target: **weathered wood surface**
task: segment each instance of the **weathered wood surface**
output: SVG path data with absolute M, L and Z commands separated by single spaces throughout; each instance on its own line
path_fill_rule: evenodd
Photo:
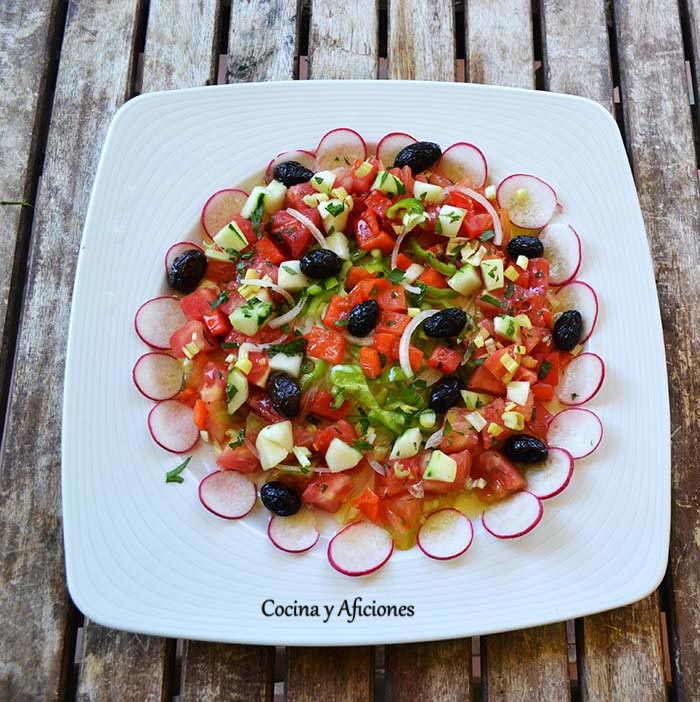
M 420 0 L 389 0 L 388 71 L 389 79 L 454 81 L 455 77 L 455 28 L 453 4 L 451 0 L 435 0 L 431 3 Z
M 374 685 L 374 662 L 373 649 L 369 647 L 347 648 L 340 647 L 324 648 L 293 648 L 287 648 L 287 702 L 372 702 Z
M 665 336 L 673 433 L 672 514 L 670 573 L 671 657 L 678 700 L 700 700 L 700 498 L 698 471 L 700 410 L 696 399 L 700 390 L 700 376 L 695 361 L 700 338 L 699 278 L 700 262 L 700 210 L 695 149 L 688 96 L 678 4 L 670 0 L 624 0 L 614 4 L 626 136 L 655 265 L 656 278 Z M 645 674 L 654 681 L 660 674 L 656 666 Z M 696 23 L 698 14 L 698 3 L 691 3 Z M 695 52 L 696 68 L 699 55 Z
M 76 257 L 92 181 L 106 128 L 113 113 L 126 97 L 131 82 L 138 0 L 125 0 L 119 3 L 98 0 L 69 6 L 43 174 L 37 198 L 28 269 L 28 278 L 5 435 L 0 458 L 0 620 L 5 628 L 0 640 L 0 698 L 16 701 L 60 698 L 70 651 L 69 629 L 71 608 L 66 592 L 62 550 L 59 484 L 61 413 L 66 338 Z M 41 417 L 41 431 L 37 431 L 37 420 Z
M 483 0 L 465 3 L 467 78 L 470 82 L 526 88 L 534 87 L 534 67 L 531 0 Z
M 226 700 L 226 702 L 271 702 L 273 689 L 274 647 L 266 647 L 214 644 L 202 642 L 186 642 L 184 651 L 181 693 L 181 702 L 192 702 Z
M 191 87 L 215 83 L 218 54 L 219 16 L 219 3 L 213 0 L 150 0 L 144 59 L 142 92 Z
M 446 641 L 388 646 L 385 653 L 386 685 L 386 702 L 414 702 L 420 700 L 434 700 L 442 702 L 471 702 L 471 663 L 472 655 L 470 638 Z
M 231 4 L 231 19 L 230 23 L 227 78 L 228 83 L 281 80 L 289 80 L 295 76 L 299 21 L 296 0 L 234 0 Z
M 325 0 L 312 0 L 309 46 L 309 77 L 313 79 L 369 79 L 376 78 L 378 74 L 378 11 L 377 0 L 358 0 L 354 2 L 330 3 Z

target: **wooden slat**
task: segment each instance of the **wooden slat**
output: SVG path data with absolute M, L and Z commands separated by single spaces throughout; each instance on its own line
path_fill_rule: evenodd
M 530 88 L 534 86 L 534 66 L 531 12 L 531 0 L 481 0 L 466 3 L 465 21 L 467 34 L 466 39 L 467 76 L 469 82 Z
M 418 700 L 434 700 L 442 702 L 469 702 L 471 698 L 471 643 L 470 638 L 446 641 L 388 646 L 386 650 L 385 664 L 386 672 L 386 702 L 414 702 Z
M 454 16 L 452 0 L 435 0 L 429 3 L 422 0 L 389 0 L 388 72 L 390 79 L 454 81 L 455 77 L 455 63 Z M 435 37 L 441 37 L 440 41 L 436 41 Z
M 95 0 L 89 3 L 74 3 L 69 6 L 42 179 L 37 197 L 25 299 L 0 469 L 0 621 L 4 622 L 0 645 L 0 697 L 13 700 L 62 699 L 62 670 L 70 652 L 66 635 L 71 609 L 66 592 L 62 553 L 59 484 L 61 411 L 66 337 L 74 272 L 86 207 L 99 152 L 110 117 L 126 97 L 132 74 L 138 0 Z
M 312 0 L 309 46 L 309 77 L 316 79 L 369 79 L 376 78 L 378 74 L 378 0 L 356 0 L 352 2 L 330 3 L 325 0 Z
M 219 14 L 219 3 L 215 0 L 200 0 L 196 3 L 189 0 L 151 0 L 149 14 L 144 57 L 143 84 L 142 92 L 190 87 L 215 83 L 218 54 Z
M 227 78 L 228 83 L 293 79 L 295 73 L 299 23 L 297 15 L 297 0 L 234 0 L 231 5 Z
M 369 647 L 348 648 L 335 647 L 331 648 L 288 648 L 287 653 L 287 702 L 369 702 L 373 701 L 374 667 L 373 649 Z
M 482 659 L 483 683 L 489 702 L 515 702 L 540 699 L 555 702 L 570 700 L 570 691 L 565 623 L 561 623 L 486 637 L 484 655 Z
M 185 646 L 182 684 L 180 695 L 181 702 L 193 702 L 197 701 L 215 702 L 219 700 L 230 702 L 267 702 L 272 699 L 273 685 L 274 648 L 270 647 L 227 645 L 198 642 L 187 642 Z

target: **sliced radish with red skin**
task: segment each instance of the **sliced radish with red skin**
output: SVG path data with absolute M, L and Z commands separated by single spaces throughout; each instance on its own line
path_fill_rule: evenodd
M 605 376 L 605 365 L 601 357 L 594 353 L 582 353 L 573 359 L 562 372 L 559 383 L 556 388 L 557 397 L 562 404 L 570 406 L 577 406 L 585 404 L 597 394 L 603 383 Z
M 419 530 L 417 536 L 417 543 L 420 549 L 429 557 L 438 560 L 451 560 L 465 553 L 472 543 L 474 533 L 472 524 L 468 517 L 458 510 L 453 508 L 444 508 L 431 513 Z
M 156 352 L 150 352 L 141 356 L 134 365 L 132 376 L 137 389 L 147 398 L 156 401 L 166 400 L 172 398 L 180 391 L 182 383 L 182 367 L 176 359 L 168 354 Z
M 281 163 L 292 161 L 299 163 L 310 171 L 316 171 L 316 156 L 313 152 L 301 149 L 293 151 L 283 152 L 270 161 L 266 170 L 266 177 L 268 181 L 274 178 L 273 172 L 275 167 Z
M 582 258 L 581 241 L 579 235 L 572 226 L 562 223 L 550 223 L 539 233 L 539 238 L 544 248 L 544 256 L 549 262 L 550 268 L 549 275 L 551 284 L 555 286 L 561 286 L 573 281 L 580 268 Z
M 162 448 L 173 453 L 179 454 L 191 450 L 197 442 L 200 436 L 200 432 L 193 419 L 193 409 L 186 405 L 175 400 L 166 400 L 154 405 L 148 416 L 148 425 L 152 438 Z
M 239 189 L 223 189 L 213 194 L 206 202 L 202 210 L 201 217 L 201 224 L 206 234 L 211 238 L 215 235 L 232 220 L 234 216 L 240 213 L 248 197 L 248 193 Z
M 327 554 L 331 566 L 343 574 L 353 577 L 371 574 L 383 566 L 390 558 L 394 549 L 394 544 L 393 540 L 387 531 L 369 522 L 361 521 L 351 524 L 338 531 L 329 542 Z
M 268 535 L 273 544 L 278 548 L 288 553 L 299 553 L 307 551 L 314 547 L 318 541 L 320 534 L 316 527 L 313 512 L 307 509 L 288 517 L 284 517 L 276 515 L 271 518 L 268 527 Z
M 547 460 L 527 468 L 524 474 L 527 484 L 528 491 L 533 494 L 541 500 L 549 499 L 561 493 L 568 486 L 573 475 L 574 467 L 574 461 L 572 456 L 567 450 L 556 447 L 549 447 Z
M 496 196 L 499 207 L 508 209 L 509 219 L 514 225 L 524 229 L 541 229 L 549 222 L 557 206 L 557 195 L 554 189 L 542 179 L 530 174 L 514 174 L 505 178 L 498 186 Z M 524 191 L 524 197 L 520 196 L 520 191 Z
M 582 315 L 582 330 L 579 343 L 583 344 L 592 334 L 598 318 L 599 308 L 597 295 L 592 287 L 583 281 L 576 280 L 563 286 L 555 293 L 559 304 L 559 311 L 577 310 Z
M 170 247 L 166 253 L 165 260 L 165 265 L 166 275 L 167 275 L 175 259 L 183 253 L 190 250 L 197 250 L 203 253 L 203 249 L 197 245 L 190 242 L 178 242 Z
M 512 495 L 485 510 L 481 517 L 484 528 L 493 536 L 500 539 L 510 539 L 522 536 L 533 530 L 541 520 L 543 513 L 543 506 L 541 500 L 530 492 L 522 491 Z
M 547 427 L 547 444 L 554 447 L 562 448 L 569 452 L 575 460 L 585 458 L 594 452 L 600 444 L 603 436 L 603 426 L 598 416 L 590 410 L 576 407 L 563 410 L 553 417 Z
M 438 162 L 435 169 L 455 183 L 469 179 L 469 187 L 481 187 L 486 183 L 488 172 L 487 161 L 482 151 L 474 145 L 466 142 L 458 142 L 447 148 Z
M 205 508 L 213 514 L 221 518 L 230 520 L 239 519 L 246 516 L 255 506 L 257 498 L 257 489 L 255 483 L 239 472 L 230 470 L 212 472 L 200 482 L 198 492 L 200 501 Z
M 170 349 L 170 337 L 186 323 L 187 319 L 181 308 L 178 300 L 172 297 L 161 296 L 147 301 L 136 312 L 134 323 L 136 332 L 143 342 L 156 349 L 163 350 Z
M 316 150 L 316 161 L 318 170 L 328 170 L 338 166 L 352 166 L 355 161 L 367 159 L 367 149 L 366 142 L 356 131 L 346 128 L 338 128 L 328 132 L 322 137 Z
M 378 142 L 376 150 L 376 156 L 387 169 L 393 167 L 395 159 L 399 152 L 407 146 L 417 141 L 415 138 L 408 134 L 400 132 L 393 132 L 386 135 Z

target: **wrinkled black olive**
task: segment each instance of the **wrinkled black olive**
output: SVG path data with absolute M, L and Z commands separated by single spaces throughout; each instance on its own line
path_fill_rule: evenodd
M 522 463 L 533 464 L 541 462 L 547 459 L 548 453 L 548 448 L 541 440 L 533 436 L 525 434 L 510 436 L 504 443 L 503 450 L 506 456 L 513 461 Z
M 513 238 L 507 245 L 507 251 L 511 258 L 516 259 L 520 254 L 528 258 L 528 259 L 542 257 L 544 253 L 544 247 L 542 243 L 537 237 L 524 235 L 520 235 Z
M 332 251 L 327 249 L 316 249 L 307 252 L 301 259 L 300 264 L 301 272 L 308 277 L 314 279 L 325 279 L 337 275 L 341 270 L 343 263 L 342 259 L 338 255 Z
M 314 173 L 305 167 L 301 163 L 294 161 L 288 161 L 276 165 L 273 172 L 274 178 L 282 183 L 287 187 L 307 182 L 313 177 Z
M 171 287 L 180 292 L 189 293 L 193 291 L 198 285 L 206 273 L 207 265 L 207 259 L 203 252 L 197 249 L 190 249 L 178 255 L 172 263 L 168 271 L 168 277 Z
M 282 481 L 271 481 L 263 485 L 260 490 L 260 497 L 263 504 L 270 512 L 280 516 L 291 516 L 299 512 L 301 505 L 301 497 Z
M 443 413 L 462 401 L 460 390 L 464 388 L 464 384 L 460 377 L 446 377 L 436 382 L 432 387 L 429 399 L 429 407 L 437 413 Z
M 423 325 L 423 330 L 428 337 L 437 338 L 447 338 L 457 336 L 465 327 L 467 320 L 467 316 L 463 309 L 457 308 L 448 308 L 438 312 L 427 319 Z
M 267 381 L 266 389 L 269 397 L 274 408 L 279 414 L 287 418 L 293 418 L 298 414 L 300 406 L 301 396 L 301 390 L 295 379 L 285 372 L 280 371 L 272 374 Z
M 406 165 L 409 166 L 414 174 L 421 172 L 433 166 L 442 157 L 442 152 L 439 145 L 431 142 L 419 141 L 407 146 L 398 153 L 394 162 L 394 167 L 400 168 Z
M 556 346 L 563 351 L 570 351 L 577 345 L 581 336 L 583 322 L 581 314 L 576 310 L 570 310 L 563 313 L 556 321 L 553 330 L 553 339 Z
M 349 333 L 354 336 L 363 337 L 369 334 L 375 327 L 378 321 L 380 310 L 378 303 L 374 300 L 370 299 L 353 307 L 347 319 L 347 328 Z

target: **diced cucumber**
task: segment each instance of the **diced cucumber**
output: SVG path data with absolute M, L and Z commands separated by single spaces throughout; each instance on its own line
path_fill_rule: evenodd
M 404 280 L 409 283 L 413 283 L 422 275 L 425 270 L 423 266 L 417 263 L 412 263 L 406 270 L 404 273 Z
M 328 248 L 338 255 L 342 260 L 350 260 L 349 240 L 341 230 L 337 230 L 326 238 L 326 244 Z
M 244 305 L 238 308 L 231 313 L 229 317 L 232 326 L 238 331 L 248 336 L 254 336 L 270 317 L 272 313 L 272 303 L 253 298 Z
M 227 406 L 227 410 L 229 414 L 233 414 L 247 401 L 249 394 L 248 382 L 246 377 L 240 370 L 233 368 L 228 373 L 226 386 Z
M 255 211 L 259 204 L 261 196 L 263 199 L 263 204 L 265 205 L 264 200 L 267 198 L 268 194 L 266 187 L 262 186 L 255 186 L 241 209 L 240 215 L 246 219 L 250 219 L 251 215 Z
M 478 409 L 490 403 L 493 399 L 492 395 L 465 390 L 460 391 L 465 403 L 466 407 L 471 410 Z
M 350 469 L 356 466 L 362 458 L 362 453 L 338 438 L 334 438 L 331 442 L 325 454 L 326 462 L 331 472 L 339 472 Z
M 223 227 L 213 238 L 217 245 L 224 249 L 232 249 L 236 251 L 241 251 L 247 247 L 249 243 L 245 235 L 234 220 Z
M 439 211 L 436 223 L 435 232 L 448 237 L 452 237 L 456 236 L 466 215 L 466 209 L 456 207 L 449 205 L 443 205 Z
M 325 193 L 317 192 L 303 197 L 303 203 L 309 207 L 317 207 L 320 203 L 329 199 L 329 196 Z
M 272 356 L 269 361 L 269 366 L 272 371 L 283 371 L 294 377 L 298 377 L 299 376 L 303 359 L 303 355 L 289 355 L 282 353 L 277 353 Z
M 445 454 L 439 450 L 434 450 L 430 458 L 423 476 L 424 479 L 434 480 L 449 483 L 454 482 L 457 470 L 457 463 L 453 458 Z
M 367 176 L 371 171 L 373 166 L 371 162 L 366 160 L 355 170 L 355 176 L 358 178 L 363 178 Z
M 266 187 L 266 193 L 264 201 L 264 205 L 265 211 L 269 214 L 274 214 L 282 209 L 287 192 L 287 187 L 282 183 L 276 180 L 272 180 Z
M 376 176 L 371 189 L 374 190 L 378 190 L 384 194 L 390 195 L 405 194 L 406 190 L 402 181 L 388 171 L 379 171 Z
M 313 283 L 308 289 L 308 293 L 313 296 L 318 295 L 324 291 L 324 287 L 317 283 Z
M 425 203 L 440 203 L 444 201 L 445 197 L 445 192 L 442 187 L 433 184 L 425 183 L 416 180 L 414 183 L 414 197 Z
M 278 285 L 288 291 L 297 291 L 306 289 L 310 284 L 309 279 L 300 271 L 300 260 L 291 260 L 282 262 L 279 267 L 278 274 Z
M 526 381 L 512 381 L 507 384 L 507 399 L 510 401 L 522 406 L 526 405 L 528 400 L 530 389 L 530 383 Z
M 404 431 L 394 442 L 389 459 L 406 458 L 412 457 L 418 454 L 422 441 L 422 436 L 419 428 L 415 427 Z
M 494 318 L 494 327 L 496 333 L 512 341 L 520 341 L 520 327 L 517 321 L 512 316 L 506 315 L 499 315 Z
M 422 428 L 427 430 L 435 428 L 436 423 L 436 413 L 432 410 L 428 409 L 421 412 L 419 416 L 419 423 Z
M 516 431 L 522 431 L 524 428 L 524 416 L 519 412 L 511 411 L 507 411 L 502 414 L 502 419 L 505 426 L 510 429 Z
M 293 428 L 290 420 L 277 423 L 265 426 L 260 431 L 256 439 L 256 448 L 260 456 L 261 465 L 264 470 L 267 470 L 282 462 L 293 449 Z
M 504 278 L 503 259 L 498 258 L 496 259 L 485 259 L 481 261 L 480 266 L 484 285 L 487 291 L 498 289 L 504 286 Z
M 330 193 L 336 179 L 336 175 L 331 171 L 320 171 L 322 172 L 315 173 L 310 182 L 316 190 L 327 194 Z
M 447 284 L 454 290 L 460 294 L 469 297 L 482 286 L 482 280 L 480 275 L 475 267 L 470 264 L 467 264 L 459 270 L 451 277 L 447 280 Z
M 318 205 L 318 211 L 321 216 L 324 228 L 327 234 L 331 235 L 335 232 L 343 232 L 346 227 L 350 208 L 347 203 L 339 199 L 334 198 L 323 202 Z

